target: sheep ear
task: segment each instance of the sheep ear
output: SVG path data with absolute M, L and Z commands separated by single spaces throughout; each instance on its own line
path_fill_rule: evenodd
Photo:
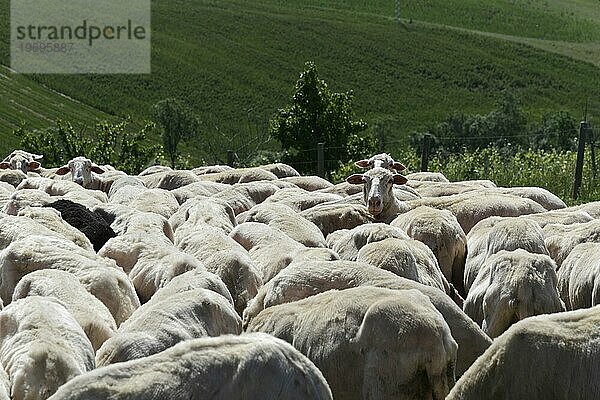
M 400 174 L 394 174 L 394 184 L 401 185 L 402 185 L 408 182 L 408 179 L 402 175 Z
M 35 160 L 42 159 L 43 157 L 43 155 L 31 154 L 32 158 Z
M 91 171 L 96 173 L 98 174 L 102 174 L 107 171 L 104 170 L 104 169 L 96 165 L 92 165 L 91 170 Z
M 39 162 L 35 161 L 30 161 L 28 164 L 28 170 L 31 171 L 36 170 L 36 169 L 40 168 L 41 164 Z
M 360 160 L 354 163 L 357 167 L 364 168 L 368 168 L 369 166 L 369 160 L 365 159 L 361 160 Z
M 406 166 L 401 163 L 397 162 L 394 162 L 392 166 L 392 168 L 400 172 L 405 170 L 406 168 Z
M 64 175 L 70 172 L 70 168 L 67 166 L 62 166 L 64 167 L 60 167 L 55 173 L 57 175 Z
M 8 169 L 10 168 L 10 164 L 7 162 L 1 162 L 0 165 L 0 169 Z
M 353 174 L 346 179 L 347 182 L 351 184 L 363 184 L 364 182 L 364 175 L 362 174 Z

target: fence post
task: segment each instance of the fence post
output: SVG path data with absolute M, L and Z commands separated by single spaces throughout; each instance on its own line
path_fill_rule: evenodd
M 232 150 L 227 150 L 227 165 L 231 167 L 234 167 L 234 151 Z
M 592 135 L 588 135 L 588 140 L 590 144 L 590 150 L 592 174 L 592 176 L 594 180 L 596 179 L 597 171 L 596 159 L 595 148 L 595 144 L 596 132 L 592 127 L 588 133 L 590 133 L 591 131 Z
M 426 172 L 428 171 L 428 167 L 430 148 L 430 135 L 426 133 L 423 137 L 422 147 L 421 162 L 421 172 Z
M 573 192 L 573 199 L 577 199 L 579 197 L 582 180 L 585 146 L 585 136 L 587 128 L 587 121 L 581 121 L 579 131 L 578 148 L 576 166 L 574 183 Z
M 323 178 L 325 177 L 324 158 L 324 143 L 318 143 L 317 146 L 317 175 Z

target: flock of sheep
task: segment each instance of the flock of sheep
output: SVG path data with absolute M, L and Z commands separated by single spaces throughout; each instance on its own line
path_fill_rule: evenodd
M 440 173 L 401 174 L 405 167 L 384 153 L 355 163 L 366 170 L 336 185 L 316 176 L 301 176 L 285 163 L 241 170 L 218 165 L 181 171 L 155 165 L 134 177 L 79 156 L 60 168 L 44 169 L 39 156 L 18 149 L 0 163 L 0 400 L 300 399 L 600 399 L 600 307 L 600 246 L 600 201 L 571 208 L 549 191 L 536 187 L 500 188 L 489 181 L 448 182 Z

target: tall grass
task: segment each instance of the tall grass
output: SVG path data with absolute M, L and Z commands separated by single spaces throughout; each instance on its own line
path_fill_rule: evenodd
M 577 204 L 600 200 L 600 179 L 593 176 L 591 155 L 586 153 L 580 197 L 575 201 L 572 196 L 577 153 L 572 151 L 542 150 L 531 150 L 509 151 L 505 149 L 491 148 L 485 148 L 473 151 L 466 151 L 459 154 L 437 155 L 430 159 L 428 171 L 442 172 L 449 180 L 454 181 L 481 179 L 489 179 L 501 187 L 532 186 L 542 187 L 552 192 L 569 204 Z M 406 163 L 413 172 L 418 170 L 420 166 L 420 159 L 414 151 L 406 149 L 403 153 L 394 156 Z

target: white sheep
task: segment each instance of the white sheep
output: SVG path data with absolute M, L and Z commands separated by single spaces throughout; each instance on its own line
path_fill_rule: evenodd
M 283 341 L 264 334 L 249 334 L 240 336 L 226 336 L 188 340 L 158 354 L 124 363 L 119 363 L 95 370 L 71 381 L 59 389 L 49 400 L 84 400 L 104 398 L 115 400 L 138 400 L 159 399 L 180 400 L 201 399 L 228 400 L 267 399 L 294 400 L 332 400 L 331 392 L 322 374 L 305 356 Z
M 218 192 L 211 195 L 212 198 L 224 201 L 231 206 L 236 216 L 237 215 L 248 210 L 254 206 L 261 203 L 278 191 L 279 187 L 271 182 L 279 182 L 277 181 L 267 181 L 263 182 L 238 183 L 224 190 Z
M 163 216 L 155 213 L 143 212 L 136 210 L 126 206 L 110 204 L 96 207 L 92 210 L 101 214 L 107 221 L 111 221 L 111 227 L 117 235 L 124 235 L 128 233 L 134 233 L 145 234 L 149 236 L 163 236 L 171 242 L 174 242 L 174 235 L 173 230 L 167 219 Z
M 476 400 L 531 399 L 592 400 L 597 399 L 600 390 L 600 306 L 594 308 L 527 318 L 515 324 L 493 342 L 486 352 L 480 357 L 458 381 L 448 396 L 447 400 Z
M 374 222 L 373 216 L 368 211 L 364 205 L 354 204 L 322 204 L 302 211 L 300 215 L 316 225 L 326 238 L 331 233 L 343 229 L 352 229 L 360 225 Z
M 338 291 L 333 290 L 298 301 L 267 308 L 251 321 L 248 327 L 249 332 L 264 332 L 291 342 L 319 368 L 328 382 L 335 398 L 351 399 L 378 398 L 444 398 L 454 383 L 457 345 L 446 322 L 427 297 L 416 290 L 399 291 L 373 287 L 359 287 Z
M 257 222 L 266 224 L 273 228 L 278 229 L 296 241 L 308 247 L 326 247 L 325 239 L 322 233 L 315 224 L 302 217 L 290 207 L 284 204 L 274 203 L 269 203 L 265 204 L 260 204 L 255 206 L 245 213 L 238 215 L 236 219 L 238 223 L 249 222 Z
M 49 203 L 53 200 L 51 196 L 44 192 L 38 189 L 22 189 L 11 192 L 5 201 L 1 212 L 11 215 L 17 215 L 22 210 L 28 207 L 40 207 Z
M 400 214 L 419 206 L 428 206 L 439 209 L 446 209 L 452 212 L 466 234 L 479 221 L 491 216 L 516 216 L 547 211 L 542 206 L 532 200 L 498 193 L 478 193 L 474 194 L 468 193 L 437 198 L 423 198 L 404 202 L 397 200 L 393 193 L 393 184 L 401 184 L 406 183 L 406 178 L 399 174 L 394 174 L 388 170 L 380 168 L 374 168 L 363 174 L 355 174 L 348 177 L 347 182 L 355 184 L 363 184 L 364 201 L 373 217 L 378 221 L 389 223 Z
M 180 204 L 186 203 L 186 201 L 195 197 L 208 197 L 221 191 L 231 188 L 231 186 L 226 184 L 214 182 L 206 181 L 201 181 L 184 186 L 177 189 L 172 190 L 171 192 L 176 198 Z
M 363 195 L 364 203 L 367 207 L 370 214 L 374 217 L 376 221 L 388 223 L 392 221 L 398 214 L 408 211 L 411 207 L 397 200 L 393 192 L 393 186 L 407 184 L 407 180 L 403 175 L 393 173 L 387 169 L 376 167 L 363 174 L 353 174 L 346 179 L 347 182 L 352 184 L 363 185 Z
M 522 249 L 511 251 L 502 250 L 488 257 L 479 272 L 464 303 L 464 312 L 476 322 L 482 325 L 482 329 L 492 338 L 499 336 L 515 322 L 535 315 L 565 311 L 565 307 L 560 298 L 557 289 L 556 265 L 549 256 L 542 254 L 534 254 Z
M 452 283 L 463 297 L 466 293 L 464 286 L 464 270 L 467 251 L 467 238 L 455 216 L 449 210 L 440 210 L 425 206 L 416 208 L 400 215 L 389 224 L 401 228 L 412 238 L 425 244 L 431 249 L 437 260 L 440 268 L 448 282 Z
M 57 175 L 65 175 L 69 173 L 71 174 L 71 180 L 81 186 L 89 188 L 94 178 L 92 173 L 101 174 L 105 173 L 105 170 L 94 163 L 90 159 L 80 156 L 72 159 L 65 165 L 59 168 L 55 173 Z
M 339 290 L 361 286 L 373 286 L 399 290 L 404 289 L 415 289 L 426 295 L 435 307 L 441 313 L 451 329 L 452 335 L 459 345 L 456 369 L 457 375 L 461 375 L 489 345 L 491 341 L 487 335 L 446 295 L 440 290 L 398 276 L 390 272 L 365 264 L 355 262 L 338 260 L 339 261 L 307 261 L 292 263 L 261 288 L 255 298 L 251 300 L 243 314 L 243 323 L 246 327 L 253 318 L 266 308 L 303 299 L 333 289 Z
M 117 326 L 127 319 L 140 304 L 134 288 L 127 276 L 112 260 L 100 257 L 94 253 L 83 249 L 65 239 L 49 236 L 30 235 L 13 242 L 0 253 L 0 294 L 5 304 L 10 303 L 15 288 L 20 279 L 28 273 L 39 269 L 58 269 L 73 273 L 77 278 L 90 293 L 98 298 L 109 310 L 115 319 Z
M 299 172 L 289 165 L 281 163 L 275 163 L 261 166 L 258 167 L 274 174 L 279 178 L 283 178 L 296 176 L 300 176 Z
M 241 245 L 218 229 L 207 226 L 196 229 L 196 234 L 187 236 L 177 245 L 181 250 L 193 256 L 204 264 L 207 270 L 219 276 L 225 284 L 233 297 L 236 311 L 241 314 L 248 301 L 256 295 L 259 287 L 263 285 L 262 273 L 251 258 L 248 253 Z
M 367 159 L 360 160 L 354 163 L 357 166 L 361 168 L 373 168 L 380 167 L 382 168 L 400 172 L 404 171 L 407 168 L 401 163 L 396 161 L 392 158 L 390 154 L 384 153 L 380 153 L 382 154 L 377 154 Z
M 324 189 L 329 188 L 333 186 L 333 184 L 326 180 L 318 176 L 294 176 L 290 177 L 282 178 L 279 180 L 291 183 L 304 190 L 311 192 Z
M 566 225 L 551 224 L 544 227 L 545 237 L 546 235 L 545 243 L 551 256 L 557 264 L 560 269 L 563 262 L 571 252 L 578 244 L 590 242 L 600 243 L 600 220 L 596 219 L 589 222 Z
M 262 273 L 262 281 L 266 282 L 276 275 L 279 271 L 295 260 L 331 260 L 339 258 L 332 250 L 324 248 L 309 248 L 292 239 L 279 230 L 268 225 L 254 222 L 247 222 L 237 226 L 230 234 L 230 237 L 245 248 L 256 265 Z
M 71 314 L 79 324 L 90 341 L 95 351 L 109 338 L 115 334 L 117 327 L 114 319 L 105 305 L 87 291 L 73 274 L 59 270 L 38 270 L 25 275 L 17 285 L 13 294 L 12 302 L 26 297 L 37 296 L 56 298 Z
M 334 251 L 344 260 L 356 261 L 360 250 L 367 244 L 383 240 L 388 238 L 409 239 L 409 237 L 402 229 L 382 223 L 368 223 L 356 227 L 352 229 L 343 229 L 337 230 L 329 234 L 326 241 L 328 247 Z
M 10 185 L 11 187 L 16 188 L 23 180 L 27 179 L 28 175 L 24 173 L 19 170 L 5 169 L 4 170 L 0 169 L 0 182 L 6 183 Z
M 335 194 L 319 192 L 310 192 L 300 188 L 284 188 L 279 190 L 264 201 L 268 203 L 272 202 L 283 203 L 298 212 L 306 210 L 319 204 L 343 199 L 343 197 Z
M 0 162 L 0 169 L 6 169 L 17 170 L 23 172 L 26 176 L 27 172 L 39 170 L 41 165 L 39 161 L 43 158 L 43 155 L 39 155 L 21 150 L 15 150 Z
M 168 219 L 179 209 L 179 203 L 173 194 L 166 190 L 157 188 L 144 190 L 140 188 L 130 186 L 121 189 L 114 194 L 113 199 L 117 197 L 121 191 L 134 191 L 128 194 L 131 196 L 126 198 L 124 205 L 128 206 L 136 210 L 143 212 L 150 212 L 158 214 Z
M 583 243 L 574 247 L 563 263 L 558 272 L 558 288 L 561 298 L 565 303 L 567 309 L 572 310 L 592 307 L 600 304 L 600 243 Z
M 273 173 L 260 168 L 241 168 L 239 169 L 230 169 L 219 172 L 199 175 L 200 180 L 216 182 L 230 184 L 260 181 L 271 181 L 276 180 L 279 178 Z
M 191 290 L 202 289 L 210 290 L 217 293 L 225 298 L 233 307 L 234 303 L 232 296 L 224 282 L 215 274 L 203 269 L 197 269 L 195 270 L 189 271 L 175 277 L 159 290 L 152 297 L 152 301 L 156 301 L 163 300 L 176 294 L 179 293 Z
M 0 400 L 10 400 L 10 395 L 9 397 L 10 389 L 10 382 L 8 377 L 1 362 L 0 363 Z
M 513 218 L 491 217 L 479 222 L 467 236 L 468 250 L 464 274 L 464 284 L 467 291 L 469 291 L 478 274 L 488 258 L 502 250 L 512 251 L 518 249 L 523 249 L 531 253 L 549 255 L 544 240 L 544 233 L 537 222 L 524 218 Z
M 32 296 L 15 301 L 0 312 L 0 362 L 7 371 L 11 386 L 10 391 L 11 399 L 45 400 L 50 396 L 62 385 L 76 376 L 94 369 L 94 352 L 91 344 L 80 326 L 66 308 L 57 300 L 51 297 Z
M 199 177 L 191 171 L 183 170 L 169 170 L 160 171 L 152 174 L 138 175 L 138 178 L 150 189 L 155 189 L 174 190 L 199 181 Z
M 59 211 L 50 207 L 27 207 L 19 212 L 17 216 L 21 216 L 29 218 L 41 224 L 71 241 L 83 249 L 90 251 L 94 251 L 93 247 L 89 239 L 79 230 L 64 221 Z
M 449 181 L 442 173 L 438 172 L 417 172 L 406 175 L 409 180 L 419 181 L 434 182 L 439 182 L 448 183 Z
M 192 198 L 181 205 L 177 211 L 169 219 L 169 223 L 175 232 L 176 242 L 189 234 L 193 234 L 194 230 L 199 226 L 211 226 L 221 230 L 227 234 L 237 225 L 235 216 L 233 210 L 226 202 L 210 198 Z
M 38 235 L 51 236 L 63 239 L 68 239 L 83 249 L 92 252 L 93 249 L 91 244 L 87 238 L 79 236 L 66 227 L 66 229 L 74 234 L 67 233 L 65 235 L 65 229 L 64 225 L 60 224 L 51 216 L 54 209 L 31 208 L 31 213 L 25 210 L 25 214 L 33 215 L 44 215 L 54 220 L 54 221 L 47 224 L 45 218 L 38 221 L 37 216 L 33 219 L 26 216 L 5 216 L 0 219 L 0 250 L 6 248 L 13 242 L 27 237 L 31 235 Z
M 579 211 L 584 211 L 591 215 L 592 217 L 597 219 L 600 218 L 600 201 L 595 201 L 575 206 L 569 207 L 558 211 L 566 212 Z
M 439 289 L 450 294 L 450 288 L 448 283 L 441 271 L 435 256 L 429 248 L 424 244 L 416 240 L 408 239 L 387 238 L 383 240 L 370 243 L 361 248 L 355 261 L 369 264 L 379 268 L 387 270 L 401 276 Z
M 127 321 L 122 324 L 115 335 L 108 339 L 96 353 L 96 363 L 98 367 L 149 356 L 165 350 L 182 341 L 208 336 L 218 336 L 224 334 L 239 334 L 241 330 L 241 319 L 227 299 L 213 291 L 202 289 L 194 289 L 174 294 L 164 299 L 152 300 L 138 308 Z
M 202 166 L 194 168 L 191 171 L 195 173 L 197 175 L 201 175 L 218 173 L 220 172 L 233 170 L 234 168 L 227 165 L 211 165 L 207 166 Z
M 73 198 L 78 198 L 87 202 L 104 203 L 108 202 L 108 198 L 107 194 L 99 190 L 86 189 L 74 182 L 66 180 L 58 180 L 40 177 L 36 177 L 34 178 L 29 178 L 23 181 L 17 186 L 17 190 L 24 189 L 38 189 L 43 191 L 52 196 L 63 196 Z

